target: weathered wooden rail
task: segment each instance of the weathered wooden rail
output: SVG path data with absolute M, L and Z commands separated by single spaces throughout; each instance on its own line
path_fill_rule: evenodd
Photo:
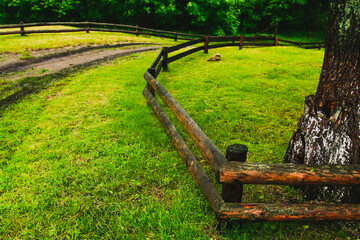
M 144 75 L 147 85 L 144 90 L 143 94 L 152 108 L 185 164 L 190 173 L 214 211 L 218 219 L 222 220 L 233 219 L 249 221 L 360 221 L 360 204 L 279 204 L 257 203 L 241 203 L 242 197 L 242 184 L 270 184 L 300 186 L 309 185 L 322 186 L 326 185 L 339 186 L 360 186 L 360 165 L 348 165 L 344 166 L 334 165 L 271 164 L 255 163 L 246 163 L 247 146 L 237 144 L 229 146 L 225 157 L 211 141 L 186 111 L 156 79 L 160 72 L 168 70 L 168 64 L 195 52 L 203 50 L 207 54 L 209 49 L 228 46 L 237 46 L 240 50 L 245 46 L 273 46 L 279 43 L 279 38 L 257 37 L 232 36 L 228 37 L 205 37 L 162 49 Z M 212 168 L 218 183 L 222 184 L 222 194 L 218 193 L 215 186 L 206 174 L 156 99 L 155 94 L 159 96 L 183 126 L 203 156 Z M 169 57 L 169 54 L 192 45 L 196 45 L 188 50 Z
M 175 40 L 193 40 L 191 39 L 202 37 L 202 35 L 193 34 L 177 32 L 167 31 L 160 30 L 128 25 L 122 24 L 107 23 L 89 22 L 52 22 L 30 23 L 25 23 L 21 22 L 18 24 L 0 25 L 0 29 L 8 29 L 19 28 L 19 31 L 14 31 L 0 32 L 0 35 L 7 35 L 20 34 L 23 36 L 27 34 L 46 33 L 57 33 L 76 32 L 80 32 L 84 31 L 88 33 L 91 31 L 108 32 L 117 32 L 138 35 L 156 36 L 166 38 L 170 38 Z M 72 29 L 64 29 L 42 30 L 31 30 L 31 27 L 42 27 L 45 26 L 74 26 L 78 28 Z M 25 28 L 30 28 L 30 30 L 26 30 Z
M 83 22 L 51 22 L 29 23 L 25 23 L 21 22 L 17 24 L 0 25 L 0 29 L 12 29 L 17 28 L 20 30 L 0 31 L 0 35 L 10 35 L 19 34 L 23 36 L 27 34 L 54 33 L 85 32 L 90 34 L 90 31 L 99 32 L 114 32 L 132 34 L 139 36 L 140 35 L 154 36 L 173 39 L 176 41 L 178 40 L 186 40 L 203 39 L 207 37 L 203 35 L 160 30 L 122 24 L 92 22 L 87 21 Z M 273 36 L 211 36 L 207 38 L 209 42 L 224 42 L 232 41 L 232 43 L 222 43 L 209 46 L 209 49 L 230 46 L 263 46 L 293 45 L 308 49 L 315 48 L 319 49 L 324 48 L 324 43 L 306 43 L 296 42 L 279 39 L 276 34 Z M 38 30 L 30 29 L 33 27 L 43 27 L 46 26 L 71 26 L 77 28 L 71 29 L 48 29 Z M 178 60 L 173 57 L 172 61 Z M 187 53 L 191 54 L 192 52 Z

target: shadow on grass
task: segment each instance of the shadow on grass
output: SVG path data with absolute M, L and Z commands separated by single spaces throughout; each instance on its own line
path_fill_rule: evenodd
M 78 49 L 73 50 L 69 50 L 62 52 L 51 54 L 45 55 L 41 57 L 34 58 L 30 58 L 22 61 L 6 65 L 0 68 L 1 75 L 7 73 L 18 71 L 26 70 L 30 64 L 34 64 L 39 63 L 50 60 L 51 59 L 69 56 L 71 55 L 78 54 L 91 51 L 93 50 L 106 49 L 116 48 L 127 47 L 135 46 L 148 45 L 158 45 L 155 43 L 121 43 L 123 44 L 119 44 L 111 45 L 107 44 L 98 46 L 83 47 Z
M 0 96 L 4 94 L 9 91 L 16 89 L 20 89 L 20 90 L 0 100 L 0 117 L 4 110 L 14 104 L 20 101 L 29 95 L 38 93 L 46 89 L 54 83 L 70 75 L 78 72 L 84 69 L 94 66 L 98 65 L 103 62 L 109 61 L 117 58 L 126 56 L 141 52 L 150 51 L 157 49 L 158 47 L 153 48 L 139 49 L 134 49 L 133 51 L 121 53 L 113 55 L 100 59 L 96 60 L 83 64 L 77 65 L 67 68 L 55 73 L 48 74 L 43 76 L 35 77 L 27 77 L 22 79 L 16 84 L 14 86 L 3 89 L 0 93 Z

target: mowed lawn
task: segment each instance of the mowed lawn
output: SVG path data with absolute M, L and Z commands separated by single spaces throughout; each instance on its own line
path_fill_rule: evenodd
M 142 94 L 146 82 L 142 76 L 158 53 L 154 51 L 121 58 L 105 65 L 77 72 L 59 80 L 20 101 L 0 109 L 0 239 L 335 239 L 346 239 L 356 237 L 358 225 L 345 225 L 325 223 L 251 223 L 235 224 L 229 229 L 221 226 L 208 204 L 188 172 Z M 304 97 L 315 92 L 320 72 L 324 51 L 306 50 L 290 47 L 268 48 L 247 48 L 240 51 L 236 48 L 224 48 L 210 51 L 208 55 L 199 52 L 169 65 L 169 71 L 160 75 L 158 79 L 190 114 L 223 153 L 229 144 L 237 143 L 245 144 L 249 147 L 248 162 L 281 162 L 289 141 L 303 110 Z M 288 202 L 290 198 L 302 202 L 301 198 L 295 190 L 288 188 L 257 186 L 250 186 L 245 189 L 244 201 L 249 202 Z M 219 52 L 223 60 L 219 62 L 207 62 L 208 57 Z M 176 125 L 193 150 L 193 145 L 180 126 Z M 199 153 L 194 153 L 204 165 L 208 169 Z

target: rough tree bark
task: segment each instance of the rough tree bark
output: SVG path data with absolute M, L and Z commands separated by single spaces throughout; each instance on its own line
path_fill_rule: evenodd
M 305 102 L 304 113 L 298 123 L 298 129 L 292 137 L 285 155 L 285 162 L 309 164 L 359 164 L 360 152 L 359 146 L 360 96 L 359 90 L 360 80 L 360 0 L 330 0 L 330 13 L 326 41 L 325 53 L 321 75 L 316 93 L 306 97 Z M 347 189 L 343 188 L 329 189 L 331 188 L 320 189 L 313 187 L 307 187 L 303 192 L 306 199 L 313 199 L 324 193 L 338 193 L 342 202 L 360 202 L 360 193 L 359 188 L 353 188 Z

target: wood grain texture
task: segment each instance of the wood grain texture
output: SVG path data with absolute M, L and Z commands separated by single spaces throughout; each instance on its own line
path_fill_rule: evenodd
M 343 204 L 339 205 L 323 204 L 278 204 L 246 203 L 242 204 L 232 203 L 225 203 L 218 213 L 218 219 L 234 219 L 248 221 L 275 221 L 279 222 L 290 221 L 360 221 L 360 204 Z
M 219 182 L 224 183 L 235 183 L 237 182 L 247 184 L 267 184 L 290 185 L 316 185 L 353 186 L 360 186 L 360 165 L 314 165 L 292 164 L 273 164 L 251 163 L 227 162 L 221 167 L 219 178 Z

